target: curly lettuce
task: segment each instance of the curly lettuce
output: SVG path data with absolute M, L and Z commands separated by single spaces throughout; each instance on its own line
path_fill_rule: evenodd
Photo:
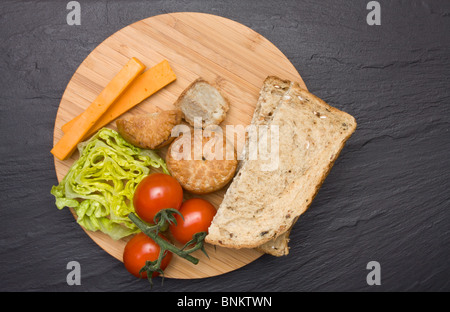
M 86 229 L 92 231 L 100 230 L 116 240 L 138 232 L 138 228 L 128 217 L 129 213 L 134 212 L 132 199 L 135 189 L 140 181 L 150 173 L 150 167 L 160 168 L 168 174 L 165 162 L 154 151 L 141 149 L 127 142 L 116 131 L 103 127 L 97 134 L 87 141 L 81 143 L 77 146 L 81 157 L 74 162 L 67 174 L 59 184 L 51 188 L 51 194 L 55 196 L 57 208 L 72 207 L 76 213 L 78 223 Z

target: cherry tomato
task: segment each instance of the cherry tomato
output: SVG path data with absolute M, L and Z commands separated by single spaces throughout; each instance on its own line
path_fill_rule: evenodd
M 143 272 L 141 276 L 139 272 L 144 266 L 147 261 L 154 261 L 158 259 L 160 251 L 160 246 L 152 239 L 143 233 L 142 232 L 137 234 L 132 238 L 128 242 L 125 247 L 123 255 L 123 261 L 126 268 L 128 272 L 137 277 L 147 278 L 147 273 Z M 172 258 L 172 254 L 170 251 L 166 251 L 161 263 L 160 267 L 163 271 L 167 267 L 170 262 Z M 159 272 L 154 272 L 151 277 L 155 277 L 159 275 Z
M 180 243 L 185 244 L 192 239 L 192 237 L 195 233 L 202 232 L 207 232 L 210 225 L 216 213 L 216 209 L 212 204 L 205 200 L 200 198 L 193 198 L 185 201 L 181 206 L 179 211 L 184 216 L 184 221 L 178 214 L 174 214 L 178 225 L 171 224 L 169 228 L 174 238 Z
M 162 209 L 169 208 L 179 209 L 183 200 L 183 191 L 181 186 L 176 179 L 169 175 L 161 173 L 155 173 L 146 177 L 140 182 L 136 188 L 133 199 L 133 203 L 135 211 L 142 220 L 151 223 L 153 223 L 154 216 Z

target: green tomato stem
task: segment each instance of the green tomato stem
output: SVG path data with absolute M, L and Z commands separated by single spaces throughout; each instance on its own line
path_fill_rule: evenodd
M 189 250 L 185 251 L 179 249 L 159 236 L 156 232 L 154 226 L 149 226 L 140 219 L 133 213 L 130 213 L 128 216 L 131 220 L 142 232 L 151 238 L 159 245 L 161 249 L 161 253 L 167 250 L 189 261 L 194 264 L 198 264 L 199 261 L 200 260 L 188 254 L 202 247 L 201 241 L 198 248 L 195 246 Z

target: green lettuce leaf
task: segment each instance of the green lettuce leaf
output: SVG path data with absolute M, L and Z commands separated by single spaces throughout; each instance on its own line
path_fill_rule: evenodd
M 80 158 L 74 162 L 67 174 L 59 184 L 51 188 L 51 194 L 55 196 L 55 202 L 58 209 L 69 207 L 73 208 L 77 216 L 77 222 L 86 229 L 92 231 L 100 230 L 116 240 L 140 231 L 135 224 L 128 219 L 128 214 L 134 212 L 133 203 L 133 194 L 139 182 L 150 173 L 150 167 L 160 168 L 169 175 L 165 162 L 154 151 L 141 149 L 125 141 L 116 131 L 104 127 L 97 134 L 87 141 L 79 144 L 78 149 L 80 153 Z

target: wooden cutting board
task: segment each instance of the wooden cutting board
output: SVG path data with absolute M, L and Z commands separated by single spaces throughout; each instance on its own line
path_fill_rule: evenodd
M 174 102 L 183 90 L 196 78 L 201 77 L 217 85 L 229 100 L 231 106 L 226 119 L 221 125 L 249 125 L 259 95 L 259 91 L 266 76 L 275 75 L 285 79 L 296 80 L 306 87 L 296 69 L 277 47 L 262 36 L 251 29 L 237 22 L 218 16 L 200 13 L 171 13 L 152 17 L 139 21 L 120 30 L 108 38 L 92 51 L 75 72 L 63 94 L 57 114 L 54 131 L 54 145 L 63 136 L 61 126 L 84 111 L 113 77 L 131 57 L 137 57 L 149 68 L 167 59 L 177 76 L 177 80 L 135 107 L 126 114 L 140 114 L 157 110 L 172 109 Z M 210 260 L 198 250 L 194 255 L 200 259 L 199 264 L 194 265 L 184 259 L 174 256 L 171 265 L 165 270 L 165 277 L 185 279 L 210 277 L 237 269 L 257 259 L 262 254 L 252 249 L 229 249 L 207 245 L 206 249 Z M 108 236 L 100 232 L 85 231 L 101 248 L 122 262 L 122 252 L 127 240 L 114 241 Z M 62 180 L 72 164 L 79 156 L 77 151 L 69 160 L 61 161 L 55 158 L 55 165 L 58 181 Z M 217 207 L 221 204 L 226 188 L 214 193 L 203 196 Z M 164 158 L 167 149 L 163 149 L 157 152 Z M 186 199 L 194 196 L 185 192 Z M 116 128 L 112 122 L 108 127 Z

